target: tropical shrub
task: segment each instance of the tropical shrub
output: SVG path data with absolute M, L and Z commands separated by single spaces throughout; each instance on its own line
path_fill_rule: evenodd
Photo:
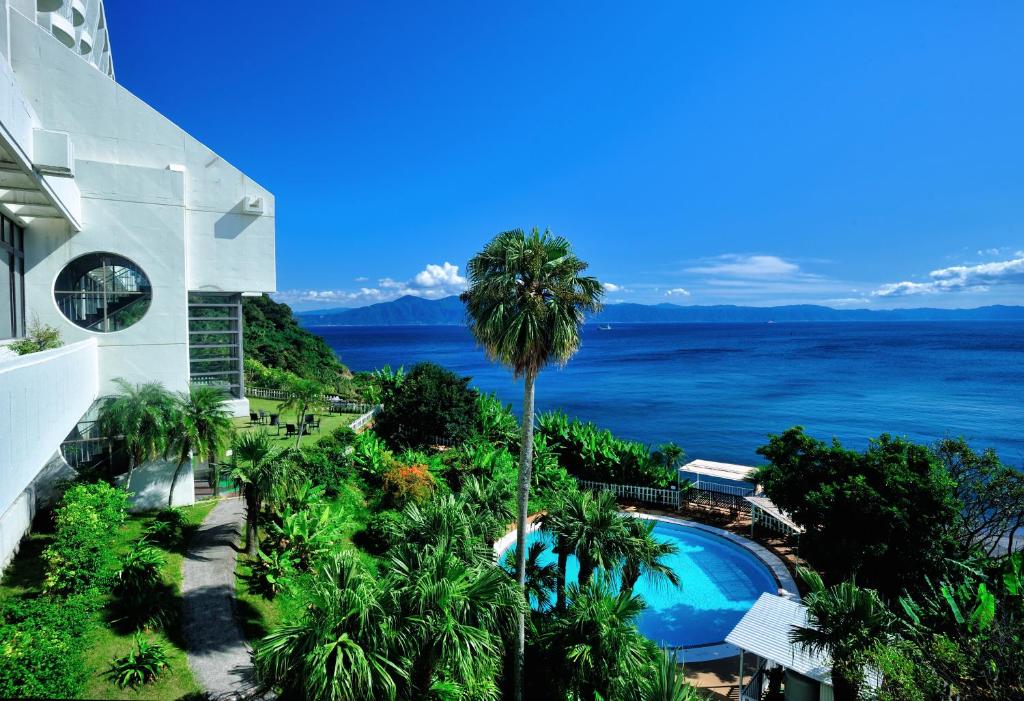
M 610 483 L 663 487 L 676 484 L 676 471 L 667 466 L 660 456 L 656 460 L 648 448 L 641 443 L 619 439 L 606 429 L 602 429 L 591 423 L 569 418 L 562 412 L 550 412 L 539 416 L 537 433 L 545 439 L 546 445 L 569 474 L 579 479 Z
M 0 610 L 0 698 L 72 698 L 78 696 L 88 675 L 83 659 L 84 647 L 83 637 L 93 623 L 95 612 L 103 605 L 96 592 L 63 597 L 14 598 L 6 602 Z
M 122 559 L 120 568 L 114 577 L 114 592 L 119 595 L 133 602 L 140 602 L 149 598 L 151 594 L 162 582 L 162 576 L 161 571 L 166 561 L 163 551 L 141 540 L 135 544 Z
M 128 687 L 135 689 L 143 685 L 155 681 L 163 671 L 170 668 L 166 653 L 161 643 L 153 643 L 146 641 L 141 635 L 136 634 L 134 640 L 134 646 L 126 655 L 112 660 L 108 674 L 121 689 Z
M 468 385 L 470 378 L 459 376 L 433 363 L 417 364 L 386 402 L 375 423 L 375 430 L 393 449 L 418 448 L 439 444 L 447 446 L 456 445 L 468 439 L 475 430 L 477 421 L 476 394 Z
M 389 504 L 396 508 L 401 508 L 410 503 L 421 503 L 427 499 L 433 494 L 435 487 L 435 479 L 425 464 L 415 464 L 409 465 L 397 464 L 383 475 L 383 490 Z
M 123 523 L 127 513 L 128 493 L 102 482 L 89 484 L 78 484 L 71 487 L 64 494 L 55 513 L 55 534 L 53 543 L 42 553 L 46 566 L 45 590 L 50 593 L 76 593 L 92 587 L 104 587 L 114 573 L 117 561 L 110 547 L 113 532 Z
M 507 449 L 516 449 L 520 441 L 520 429 L 518 421 L 512 412 L 511 407 L 500 401 L 494 393 L 477 393 L 476 404 L 478 419 L 477 431 L 491 445 Z
M 959 506 L 954 493 L 955 484 L 931 449 L 882 434 L 864 453 L 845 449 L 835 440 L 830 445 L 806 435 L 799 426 L 770 437 L 769 443 L 757 450 L 770 463 L 758 471 L 756 478 L 770 499 L 807 530 L 801 537 L 801 554 L 833 583 L 856 577 L 859 583 L 879 589 L 886 597 L 897 597 L 905 587 L 914 587 L 923 575 L 934 574 L 945 558 L 955 552 L 955 529 L 959 519 Z
M 357 435 L 352 445 L 353 449 L 350 458 L 353 466 L 368 483 L 379 485 L 384 473 L 394 465 L 393 454 L 374 431 L 365 431 Z
M 169 508 L 158 512 L 145 532 L 146 539 L 165 547 L 176 547 L 182 544 L 188 523 L 181 509 Z
M 337 548 L 342 538 L 332 510 L 327 504 L 322 503 L 295 510 L 288 504 L 267 527 L 268 531 L 267 542 L 272 550 L 279 552 L 288 552 L 295 567 L 302 571 L 309 571 L 320 558 Z
M 250 571 L 251 573 L 248 578 L 250 588 L 268 599 L 273 599 L 281 590 L 296 571 L 291 551 L 283 551 L 273 550 L 268 553 L 258 548 L 256 558 L 249 561 Z
M 357 541 L 359 545 L 372 554 L 383 554 L 400 542 L 403 526 L 403 517 L 398 511 L 390 510 L 384 510 L 373 514 L 368 520 L 364 529 L 358 533 Z

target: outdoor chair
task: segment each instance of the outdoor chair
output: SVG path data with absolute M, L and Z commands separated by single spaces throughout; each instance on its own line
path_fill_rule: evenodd
M 286 423 L 286 432 L 285 437 L 297 436 L 301 435 L 297 429 L 295 424 Z
M 312 413 L 305 416 L 304 425 L 311 428 L 312 428 L 319 432 L 320 428 L 320 419 L 315 417 Z
M 269 419 L 268 426 L 275 428 L 276 433 L 279 434 L 281 426 L 279 418 L 279 414 L 270 414 Z
M 259 415 L 260 423 L 264 423 L 266 422 L 267 412 L 263 409 L 259 410 Z
M 260 416 L 255 412 L 249 412 L 250 421 L 250 425 L 257 425 L 260 421 Z

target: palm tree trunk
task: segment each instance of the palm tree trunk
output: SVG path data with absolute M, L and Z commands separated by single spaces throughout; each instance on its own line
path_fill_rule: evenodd
M 180 473 L 184 464 L 183 462 L 179 462 L 172 476 L 168 497 L 167 506 L 170 509 L 173 505 L 173 496 Z
M 639 566 L 629 562 L 625 562 L 621 570 L 621 575 L 620 594 L 632 594 L 634 588 L 639 578 L 640 572 Z
M 523 422 L 522 441 L 517 500 L 518 511 L 517 518 L 517 549 L 516 566 L 517 580 L 521 592 L 525 599 L 526 538 L 529 492 L 531 483 L 534 425 L 534 387 L 536 372 L 528 369 L 524 379 Z M 523 686 L 525 643 L 525 612 L 518 615 L 516 635 L 516 646 L 514 656 L 514 690 L 513 697 L 514 701 L 523 701 Z
M 564 612 L 566 605 L 566 571 L 569 554 L 568 546 L 564 538 L 560 538 L 558 546 L 556 597 L 556 607 L 559 612 Z
M 257 521 L 258 507 L 256 497 L 250 485 L 246 490 L 246 523 L 247 527 L 246 540 L 246 551 L 247 555 L 255 557 L 256 553 L 257 539 Z

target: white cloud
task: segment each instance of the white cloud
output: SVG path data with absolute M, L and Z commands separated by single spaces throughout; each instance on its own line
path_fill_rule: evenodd
M 416 286 L 424 288 L 447 287 L 462 289 L 465 285 L 466 279 L 459 275 L 459 267 L 448 262 L 441 265 L 428 264 L 424 270 L 420 272 L 414 277 L 413 282 Z
M 610 293 L 625 292 L 627 291 L 624 286 L 623 286 L 608 282 L 602 284 L 602 286 L 605 291 Z
M 459 267 L 446 261 L 442 264 L 429 264 L 409 280 L 405 281 L 387 277 L 378 279 L 376 287 L 363 286 L 355 290 L 286 290 L 273 295 L 277 300 L 306 307 L 320 307 L 331 304 L 335 305 L 356 306 L 392 300 L 402 296 L 409 295 L 432 299 L 437 299 L 457 294 L 466 288 L 466 279 L 459 274 Z
M 701 265 L 687 269 L 687 272 L 708 275 L 713 275 L 744 278 L 768 278 L 793 276 L 799 273 L 800 269 L 798 265 L 774 255 L 748 255 L 726 254 L 709 260 Z
M 684 288 L 672 288 L 665 292 L 665 296 L 690 296 L 690 292 Z
M 953 266 L 929 272 L 930 281 L 924 282 L 904 281 L 882 285 L 871 293 L 874 297 L 896 297 L 923 294 L 930 294 L 966 291 L 983 292 L 996 285 L 1024 285 L 1024 255 L 1010 260 L 972 265 Z
M 367 282 L 369 278 L 365 276 L 361 276 L 354 278 L 353 282 Z

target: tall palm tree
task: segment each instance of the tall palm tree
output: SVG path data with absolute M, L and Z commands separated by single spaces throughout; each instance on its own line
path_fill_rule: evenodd
M 849 580 L 827 588 L 817 573 L 801 567 L 797 573 L 811 591 L 802 601 L 807 608 L 808 626 L 794 627 L 790 634 L 791 640 L 806 650 L 826 655 L 831 659 L 833 688 L 836 701 L 856 701 L 864 676 L 865 652 L 889 637 L 894 618 L 875 591 L 862 588 Z
M 164 453 L 174 414 L 174 396 L 161 384 L 156 382 L 132 384 L 118 377 L 114 381 L 120 392 L 104 400 L 100 408 L 97 421 L 99 430 L 107 437 L 121 437 L 129 460 L 129 469 L 124 489 L 130 490 L 134 470 Z
M 236 437 L 233 447 L 233 461 L 231 475 L 240 486 L 246 505 L 246 553 L 251 556 L 255 556 L 257 547 L 259 514 L 263 503 L 280 483 L 290 478 L 288 461 L 282 459 L 282 451 L 274 447 L 272 436 L 264 429 L 242 433 Z
M 407 675 L 402 657 L 403 642 L 394 611 L 391 592 L 383 580 L 364 570 L 353 552 L 341 552 L 313 575 L 307 588 L 305 613 L 295 622 L 279 627 L 255 645 L 253 660 L 257 678 L 268 689 L 278 688 L 284 691 L 284 697 L 311 699 L 315 701 L 374 701 L 378 699 L 396 700 L 399 685 L 406 681 Z
M 540 528 L 554 537 L 554 551 L 557 557 L 556 570 L 556 611 L 564 612 L 566 604 L 566 571 L 569 556 L 574 553 L 579 527 L 586 519 L 586 514 L 593 500 L 593 495 L 589 491 L 575 490 L 558 496 L 557 500 L 540 518 Z
M 544 634 L 544 643 L 564 656 L 565 678 L 573 698 L 589 701 L 598 699 L 621 700 L 637 698 L 638 682 L 648 674 L 658 652 L 656 646 L 639 632 L 635 624 L 646 605 L 641 598 L 627 594 L 614 594 L 602 580 L 595 580 L 579 586 L 571 585 L 568 594 L 569 603 L 565 613 L 556 617 L 551 626 Z
M 176 468 L 173 474 L 168 499 L 168 507 L 172 506 L 173 493 L 183 467 L 193 456 L 201 460 L 211 461 L 229 445 L 234 431 L 224 392 L 216 387 L 201 385 L 192 385 L 188 392 L 182 392 L 177 395 L 175 403 L 174 420 L 169 432 L 166 453 L 176 458 Z
M 555 564 L 542 562 L 547 545 L 542 541 L 535 541 L 530 544 L 526 560 L 526 577 L 525 588 L 528 601 L 536 602 L 538 610 L 543 611 L 550 606 L 551 594 L 557 586 L 557 568 Z M 517 558 L 514 544 L 506 554 L 503 567 L 513 578 L 515 575 L 515 565 Z
M 597 278 L 582 275 L 588 265 L 573 254 L 570 243 L 565 239 L 534 228 L 530 235 L 518 229 L 499 234 L 468 262 L 469 289 L 461 296 L 467 308 L 469 328 L 490 357 L 510 367 L 515 378 L 524 377 L 523 425 L 518 486 L 517 580 L 521 589 L 525 587 L 525 535 L 531 477 L 534 423 L 534 385 L 538 372 L 550 362 L 564 364 L 579 349 L 581 328 L 587 312 L 599 311 L 603 289 Z M 525 613 L 519 617 L 514 656 L 514 701 L 521 701 L 525 631 Z
M 582 521 L 576 525 L 571 542 L 580 565 L 578 584 L 581 586 L 589 582 L 596 570 L 600 569 L 610 575 L 625 553 L 627 537 L 626 524 L 631 518 L 620 513 L 613 494 L 608 491 L 601 491 L 594 496 L 585 507 Z
M 633 517 L 625 522 L 626 537 L 624 543 L 624 552 L 621 573 L 621 582 L 620 591 L 625 592 L 632 592 L 640 576 L 645 573 L 656 581 L 664 582 L 672 586 L 679 586 L 680 579 L 673 567 L 664 560 L 669 557 L 678 554 L 679 550 L 676 544 L 656 539 L 653 535 L 654 521 Z

